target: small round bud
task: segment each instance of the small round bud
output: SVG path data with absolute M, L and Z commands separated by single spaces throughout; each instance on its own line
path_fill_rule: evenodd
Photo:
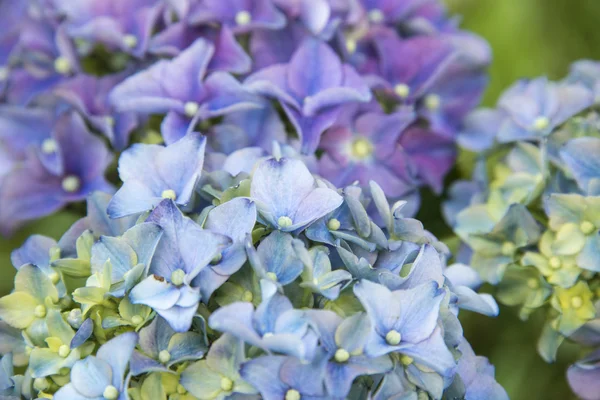
M 164 199 L 170 199 L 174 201 L 177 199 L 177 196 L 174 190 L 170 189 L 169 189 L 162 191 L 161 196 Z
M 434 110 L 440 109 L 439 108 L 441 104 L 441 100 L 439 96 L 434 94 L 430 94 L 425 97 L 424 103 L 426 108 L 431 111 L 436 111 Z
M 171 359 L 171 354 L 166 350 L 161 350 L 158 356 L 160 362 L 164 364 L 168 363 Z
M 135 315 L 131 318 L 131 322 L 135 325 L 139 325 L 145 320 L 139 315 Z
M 242 296 L 242 300 L 246 302 L 252 302 L 253 298 L 253 296 L 252 292 L 245 290 Z
M 297 390 L 293 389 L 289 389 L 286 393 L 285 396 L 285 400 L 299 400 L 301 399 L 301 395 Z
M 346 49 L 349 54 L 354 54 L 357 48 L 357 44 L 355 40 L 351 39 L 347 39 L 345 43 Z
M 340 348 L 335 352 L 334 359 L 339 363 L 343 363 L 347 362 L 350 357 L 350 355 L 348 351 L 342 348 Z
M 47 379 L 43 378 L 35 378 L 33 384 L 34 388 L 38 391 L 45 391 L 50 388 L 50 384 Z
M 327 226 L 329 230 L 336 231 L 340 228 L 341 224 L 339 220 L 335 218 L 333 218 L 328 221 Z
M 62 187 L 65 192 L 72 193 L 76 192 L 80 189 L 81 183 L 80 179 L 76 176 L 74 175 L 70 175 L 65 177 L 62 181 Z
M 42 152 L 46 154 L 50 154 L 54 153 L 58 150 L 58 146 L 57 142 L 53 139 L 51 138 L 47 138 L 42 142 L 41 147 Z
M 581 222 L 580 227 L 581 232 L 585 234 L 585 235 L 589 235 L 594 232 L 596 228 L 592 222 L 585 220 Z
M 56 72 L 60 74 L 65 75 L 71 72 L 71 66 L 69 60 L 65 57 L 61 56 L 57 58 L 56 58 L 54 62 L 54 68 Z
M 184 114 L 190 118 L 194 117 L 197 113 L 199 109 L 199 104 L 195 102 L 191 101 L 184 103 Z
M 369 11 L 368 16 L 369 20 L 373 23 L 380 23 L 384 20 L 385 16 L 381 10 L 379 9 L 371 9 L 373 10 Z
M 400 359 L 400 362 L 405 366 L 407 366 L 413 363 L 414 359 L 411 357 L 406 355 L 402 355 Z
M 409 96 L 410 92 L 410 88 L 408 85 L 400 83 L 401 84 L 396 84 L 394 87 L 394 91 L 398 97 L 403 98 L 403 99 Z
M 123 42 L 125 46 L 131 49 L 135 48 L 137 46 L 138 42 L 138 41 L 137 37 L 131 34 L 128 34 L 123 37 Z
M 59 282 L 60 278 L 60 276 L 58 272 L 54 271 L 52 271 L 48 276 L 51 281 L 53 284 L 57 284 Z
M 184 270 L 180 269 L 177 269 L 171 273 L 171 283 L 174 285 L 179 286 L 183 284 L 185 279 L 186 274 Z
M 34 311 L 34 315 L 38 318 L 44 318 L 46 315 L 46 311 L 47 313 L 46 307 L 43 305 L 39 305 L 35 307 Z
M 278 225 L 282 228 L 287 228 L 293 225 L 293 222 L 291 218 L 287 216 L 280 216 L 277 221 Z
M 514 255 L 515 251 L 516 251 L 516 247 L 514 243 L 507 241 L 502 244 L 501 251 L 502 255 L 509 257 Z
M 64 344 L 59 347 L 58 354 L 60 357 L 64 358 L 68 357 L 71 351 L 70 347 Z
M 570 302 L 573 309 L 577 309 L 583 306 L 583 299 L 579 296 L 575 296 L 571 298 Z
M 534 278 L 531 278 L 527 280 L 527 286 L 531 289 L 536 289 L 539 287 L 539 283 L 538 279 Z
M 560 258 L 555 256 L 552 256 L 549 260 L 549 264 L 551 268 L 555 269 L 559 269 L 560 268 L 562 264 Z
M 106 116 L 104 117 L 106 124 L 112 127 L 114 126 L 116 122 L 114 118 L 111 116 Z
M 227 392 L 232 390 L 234 385 L 233 381 L 230 379 L 226 377 L 222 377 L 221 379 L 220 386 L 222 390 Z
M 268 278 L 273 281 L 276 282 L 277 282 L 278 278 L 276 274 L 272 272 L 267 272 L 269 273 L 266 273 L 267 278 Z
M 373 145 L 368 139 L 364 138 L 358 138 L 353 142 L 352 147 L 352 154 L 355 158 L 360 159 L 365 159 L 371 156 L 373 149 Z
M 247 25 L 252 21 L 252 17 L 251 15 L 248 11 L 242 10 L 237 13 L 235 17 L 235 21 L 237 25 L 242 26 Z
M 117 388 L 114 386 L 110 385 L 105 388 L 105 389 L 103 393 L 103 397 L 107 400 L 116 400 L 119 396 L 119 392 Z
M 550 120 L 546 117 L 542 116 L 535 118 L 533 125 L 534 130 L 541 131 L 545 129 L 550 125 Z
M 390 330 L 386 335 L 385 339 L 388 344 L 394 346 L 398 345 L 401 341 L 402 336 L 398 331 L 394 330 Z

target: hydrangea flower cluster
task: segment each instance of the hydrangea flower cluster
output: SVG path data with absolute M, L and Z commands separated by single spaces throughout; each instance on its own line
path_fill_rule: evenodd
M 455 137 L 466 113 L 476 106 L 487 80 L 486 70 L 491 54 L 484 40 L 461 30 L 438 0 L 127 0 L 25 0 L 1 2 L 0 9 L 0 168 L 0 230 L 7 235 L 27 221 L 49 215 L 68 204 L 81 201 L 94 191 L 114 192 L 117 184 L 114 157 L 135 142 L 172 144 L 197 129 L 208 137 L 205 168 L 209 171 L 246 172 L 257 159 L 270 153 L 272 141 L 279 141 L 283 152 L 300 152 L 312 170 L 342 188 L 357 180 L 366 191 L 370 180 L 378 181 L 389 199 L 410 199 L 405 214 L 418 209 L 418 188 L 426 185 L 439 192 L 455 157 Z M 179 204 L 187 203 L 191 191 L 189 186 L 184 193 L 176 193 Z
M 246 172 L 233 176 L 225 170 L 202 171 L 208 138 L 193 132 L 169 145 L 137 144 L 124 151 L 119 160 L 119 174 L 124 183 L 114 196 L 97 191 L 87 199 L 88 213 L 57 242 L 44 236 L 33 236 L 11 255 L 17 271 L 14 292 L 0 299 L 0 393 L 12 399 L 52 398 L 56 400 L 261 399 L 354 399 L 425 398 L 508 399 L 504 389 L 494 381 L 494 369 L 484 358 L 475 356 L 464 336 L 457 315 L 460 308 L 495 316 L 499 310 L 491 296 L 473 291 L 482 282 L 475 271 L 464 265 L 445 266 L 449 250 L 416 220 L 402 216 L 404 201 L 390 207 L 381 187 L 372 181 L 369 195 L 355 184 L 341 190 L 312 174 L 300 157 L 285 157 L 277 146 L 273 156 L 262 157 Z M 13 365 L 26 367 L 23 374 L 15 374 Z M 382 228 L 369 216 L 370 205 Z
M 538 343 L 538 351 L 546 361 L 553 361 L 558 348 L 566 338 L 587 346 L 598 346 L 600 337 L 599 321 L 600 285 L 597 274 L 600 270 L 600 166 L 600 115 L 597 108 L 600 84 L 600 62 L 580 61 L 573 64 L 569 75 L 560 82 L 552 82 L 544 78 L 519 81 L 502 95 L 496 109 L 483 109 L 473 112 L 466 120 L 465 129 L 459 136 L 459 143 L 467 149 L 478 153 L 472 180 L 456 182 L 450 190 L 451 198 L 445 205 L 445 215 L 457 234 L 464 242 L 461 258 L 475 268 L 487 282 L 497 285 L 497 298 L 507 305 L 520 306 L 520 316 L 525 320 L 534 311 L 542 309 L 548 319 Z M 585 399 L 599 399 L 600 366 L 597 351 L 571 368 L 567 375 L 575 392 Z

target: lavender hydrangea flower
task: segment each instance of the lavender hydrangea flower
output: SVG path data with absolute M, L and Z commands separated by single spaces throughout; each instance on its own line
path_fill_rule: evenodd
M 260 163 L 254 173 L 251 185 L 251 197 L 256 203 L 261 216 L 269 225 L 285 232 L 289 232 L 304 228 L 311 223 L 338 207 L 342 202 L 342 198 L 333 190 L 318 184 L 303 163 L 298 160 L 283 158 L 278 160 L 271 158 Z
M 357 296 L 366 309 L 373 326 L 369 341 L 366 346 L 366 352 L 372 356 L 376 356 L 396 351 L 400 351 L 432 369 L 444 375 L 450 374 L 455 365 L 454 359 L 444 343 L 441 332 L 437 324 L 437 311 L 443 298 L 444 291 L 438 288 L 435 282 L 426 283 L 421 286 L 409 290 L 390 291 L 383 286 L 363 280 L 354 289 Z
M 108 95 L 115 85 L 119 83 L 123 77 L 116 75 L 98 78 L 87 75 L 80 75 L 65 82 L 55 89 L 55 94 L 75 108 L 89 122 L 91 126 L 103 133 L 117 150 L 122 150 L 128 145 L 130 135 L 137 126 L 139 122 L 136 114 L 132 112 L 122 113 L 117 113 L 113 110 L 108 101 Z
M 277 64 L 263 69 L 253 74 L 245 80 L 244 86 L 253 91 L 279 100 L 302 140 L 302 148 L 304 153 L 312 153 L 317 147 L 321 133 L 333 124 L 337 115 L 337 106 L 351 102 L 365 102 L 370 100 L 371 94 L 367 86 L 354 69 L 349 64 L 343 64 L 331 48 L 321 41 L 314 39 L 306 39 L 295 52 L 288 64 Z
M 162 126 L 163 135 L 168 143 L 172 143 L 184 135 L 191 121 L 194 117 L 203 119 L 223 115 L 229 112 L 254 107 L 255 98 L 244 90 L 238 81 L 225 72 L 214 72 L 206 77 L 207 68 L 214 53 L 214 45 L 203 39 L 198 39 L 184 51 L 171 60 L 161 60 L 145 70 L 128 78 L 114 89 L 110 96 L 111 102 L 118 111 L 135 111 L 139 113 L 167 113 Z
M 201 297 L 200 289 L 193 285 L 194 278 L 231 243 L 231 239 L 222 235 L 201 229 L 199 225 L 181 214 L 174 203 L 167 199 L 162 202 L 151 214 L 147 221 L 157 223 L 164 231 L 163 238 L 157 247 L 157 252 L 148 270 L 149 276 L 133 288 L 129 296 L 133 304 L 144 304 L 156 310 L 159 315 L 166 319 L 175 331 L 182 332 L 189 330 Z M 199 248 L 196 243 L 204 243 Z
M 111 161 L 111 157 L 103 142 L 88 131 L 81 117 L 75 114 L 65 114 L 55 124 L 52 137 L 40 153 L 30 152 L 23 164 L 11 171 L 4 179 L 0 192 L 0 223 L 3 233 L 9 233 L 26 221 L 43 216 L 60 209 L 67 203 L 84 199 L 90 193 L 97 190 L 111 192 L 113 187 L 104 178 L 104 170 Z
M 189 13 L 188 18 L 189 22 L 193 24 L 205 24 L 217 22 L 229 27 L 234 33 L 244 33 L 256 29 L 275 29 L 282 28 L 286 22 L 284 15 L 276 8 L 271 0 L 238 0 L 230 4 L 225 4 L 217 0 L 207 0 L 194 6 Z
M 531 81 L 520 81 L 505 92 L 499 100 L 499 107 L 507 112 L 510 118 L 505 121 L 500 130 L 497 137 L 499 141 L 505 142 L 518 140 L 539 139 L 548 135 L 556 127 L 571 117 L 593 104 L 593 96 L 591 92 L 582 86 L 565 83 L 556 83 L 550 82 L 545 78 L 538 78 Z
M 107 47 L 125 52 L 141 58 L 144 54 L 147 48 L 148 41 L 160 14 L 162 6 L 157 0 L 135 0 L 131 2 L 123 3 L 117 0 L 110 0 L 100 3 L 85 0 L 80 2 L 74 3 L 67 0 L 52 0 L 58 12 L 66 17 L 65 25 L 68 33 L 73 37 L 94 43 L 101 43 Z
M 153 320 L 151 324 L 142 329 L 139 334 L 139 344 L 141 351 L 134 351 L 131 361 L 131 373 L 135 376 L 152 371 L 163 371 L 168 372 L 171 366 L 184 361 L 196 360 L 202 358 L 207 349 L 204 339 L 201 334 L 193 332 L 176 333 L 163 318 L 158 317 Z
M 326 131 L 321 141 L 320 146 L 325 152 L 319 161 L 319 170 L 322 175 L 337 186 L 346 186 L 357 180 L 364 186 L 371 180 L 379 182 L 386 194 L 392 198 L 397 198 L 413 189 L 411 168 L 406 161 L 406 156 L 398 147 L 397 142 L 403 131 L 415 118 L 414 112 L 409 109 L 403 110 L 393 114 L 385 115 L 377 106 L 364 109 L 348 106 L 344 116 L 339 118 L 335 125 Z
M 261 281 L 262 301 L 255 311 L 252 303 L 244 302 L 234 303 L 221 308 L 210 316 L 209 326 L 213 329 L 228 333 L 248 343 L 268 351 L 292 355 L 301 359 L 311 360 L 316 346 L 317 337 L 310 327 L 308 319 L 302 311 L 294 309 L 290 301 L 284 296 L 277 292 L 277 286 L 267 280 Z
M 71 372 L 71 382 L 60 389 L 54 396 L 57 400 L 81 400 L 102 398 L 106 399 L 123 400 L 127 399 L 127 387 L 124 379 L 128 363 L 138 340 L 137 334 L 130 332 L 118 336 L 101 346 L 96 356 L 89 356 L 85 359 L 77 362 Z
M 164 199 L 171 199 L 177 204 L 184 206 L 189 202 L 192 197 L 203 166 L 206 138 L 197 133 L 191 133 L 169 146 L 137 144 L 129 148 L 122 156 L 119 161 L 119 175 L 124 184 L 117 192 L 108 206 L 108 213 L 111 218 L 118 218 L 147 211 L 158 205 Z M 182 175 L 180 169 L 185 164 L 187 173 Z
M 213 292 L 224 283 L 227 279 L 241 268 L 246 260 L 246 241 L 256 223 L 257 213 L 255 203 L 246 198 L 235 198 L 212 209 L 206 218 L 203 227 L 208 230 L 231 238 L 233 243 L 211 261 L 210 265 L 200 271 L 197 277 L 192 281 L 192 285 L 200 287 L 200 291 L 204 302 L 208 302 Z

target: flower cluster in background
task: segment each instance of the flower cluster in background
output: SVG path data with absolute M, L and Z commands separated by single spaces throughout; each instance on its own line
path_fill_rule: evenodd
M 0 340 L 1 346 L 0 393 L 11 398 L 69 400 L 100 399 L 112 400 L 203 399 L 354 399 L 424 398 L 508 399 L 504 389 L 494 381 L 494 369 L 485 358 L 475 356 L 464 336 L 457 316 L 460 308 L 495 316 L 499 310 L 491 296 L 473 291 L 482 283 L 476 271 L 462 264 L 446 266 L 449 250 L 416 220 L 402 216 L 404 201 L 390 206 L 381 187 L 370 181 L 370 196 L 356 184 L 340 190 L 313 175 L 299 157 L 285 157 L 276 145 L 273 156 L 260 158 L 251 168 L 252 172 L 233 176 L 225 170 L 202 172 L 208 139 L 193 131 L 170 145 L 137 144 L 123 152 L 119 160 L 119 175 L 124 184 L 113 196 L 98 191 L 88 198 L 86 216 L 72 226 L 58 242 L 44 236 L 33 236 L 11 256 L 17 271 L 14 292 L 0 299 Z M 13 365 L 26 367 L 24 374 L 15 374 Z M 369 216 L 370 205 L 382 228 Z
M 548 362 L 554 361 L 558 347 L 567 339 L 581 344 L 583 348 L 596 347 L 600 342 L 598 306 L 600 298 L 600 168 L 598 155 L 600 150 L 600 115 L 597 108 L 600 91 L 600 64 L 592 61 L 580 61 L 573 64 L 569 75 L 560 82 L 551 82 L 544 78 L 519 81 L 501 96 L 496 109 L 480 109 L 468 116 L 458 141 L 465 148 L 477 153 L 472 181 L 459 181 L 450 188 L 450 199 L 444 206 L 445 216 L 464 243 L 459 258 L 479 272 L 484 280 L 497 286 L 497 299 L 505 304 L 520 307 L 520 317 L 525 319 L 538 310 L 543 310 L 547 320 L 537 345 L 540 355 Z M 569 369 L 568 378 L 573 390 L 584 399 L 597 399 L 600 392 L 600 366 L 596 351 Z
M 213 0 L 81 0 L 30 0 L 1 2 L 0 9 L 0 98 L 0 231 L 10 234 L 25 222 L 49 215 L 70 203 L 81 201 L 94 190 L 112 192 L 119 183 L 115 169 L 116 155 L 134 143 L 172 143 L 196 129 L 208 138 L 205 168 L 209 171 L 246 172 L 255 160 L 269 153 L 274 140 L 280 143 L 283 152 L 302 153 L 310 169 L 342 188 L 357 181 L 368 191 L 368 181 L 377 180 L 390 200 L 409 199 L 405 214 L 415 213 L 419 206 L 419 187 L 428 186 L 438 193 L 455 157 L 455 137 L 465 115 L 477 104 L 488 79 L 485 70 L 491 59 L 486 42 L 460 29 L 438 0 L 244 0 L 228 2 Z

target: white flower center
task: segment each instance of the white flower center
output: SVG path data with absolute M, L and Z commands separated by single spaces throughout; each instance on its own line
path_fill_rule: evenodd
M 439 108 L 441 104 L 441 100 L 439 96 L 434 94 L 431 94 L 426 96 L 424 101 L 425 105 L 426 108 L 431 111 L 436 111 L 434 110 L 440 109 Z
M 538 131 L 541 131 L 545 129 L 549 126 L 550 122 L 550 121 L 547 117 L 541 116 L 536 118 L 533 124 L 533 128 Z
M 191 101 L 184 103 L 184 112 L 186 116 L 190 118 L 194 117 L 197 113 L 199 109 L 199 104 L 195 102 Z
M 373 10 L 369 11 L 368 16 L 369 20 L 373 23 L 380 23 L 384 20 L 385 16 L 383 12 L 379 9 L 371 9 Z
M 176 200 L 177 196 L 174 190 L 170 189 L 166 189 L 168 190 L 164 190 L 161 194 L 161 197 L 164 199 L 170 199 L 174 201 Z
M 168 363 L 171 359 L 171 357 L 170 353 L 166 350 L 162 350 L 159 354 L 159 356 L 158 357 L 160 362 L 164 364 Z
M 339 348 L 335 353 L 334 358 L 337 362 L 342 363 L 343 363 L 347 362 L 350 357 L 350 355 L 348 351 L 342 348 Z
M 339 220 L 335 218 L 333 218 L 328 221 L 327 226 L 329 230 L 336 231 L 340 228 L 341 224 Z
M 112 385 L 108 385 L 105 389 L 103 393 L 103 397 L 107 400 L 115 400 L 118 398 L 119 394 L 118 389 Z
M 573 309 L 577 309 L 583 306 L 583 299 L 579 296 L 575 296 L 571 298 L 570 302 Z
M 285 396 L 285 400 L 299 400 L 301 399 L 301 395 L 297 390 L 293 389 L 289 389 L 286 393 Z
M 64 191 L 69 193 L 73 193 L 79 190 L 81 185 L 80 179 L 76 176 L 72 175 L 69 175 L 62 180 L 62 187 Z
M 280 216 L 277 221 L 278 225 L 282 228 L 287 228 L 293 225 L 293 222 L 291 218 L 287 216 Z
M 39 305 L 35 307 L 34 311 L 34 315 L 38 318 L 44 318 L 46 315 L 46 307 L 43 305 Z
M 402 98 L 403 99 L 409 96 L 410 92 L 410 88 L 408 85 L 401 83 L 394 85 L 394 91 L 398 97 Z
M 57 58 L 56 58 L 54 62 L 54 68 L 57 73 L 64 75 L 68 74 L 71 70 L 71 66 L 69 60 L 65 57 L 61 56 Z
M 385 339 L 388 344 L 394 346 L 398 345 L 401 341 L 401 335 L 398 331 L 394 330 L 390 330 L 386 335 Z
M 59 347 L 58 354 L 60 357 L 64 358 L 68 357 L 71 351 L 69 347 L 69 346 L 63 344 Z
M 186 274 L 184 273 L 186 272 L 181 269 L 177 269 L 171 273 L 171 283 L 174 285 L 178 286 L 183 285 Z
M 238 12 L 235 17 L 235 21 L 237 25 L 241 26 L 248 25 L 252 20 L 252 15 L 247 11 L 243 10 Z
M 373 152 L 373 146 L 371 142 L 367 139 L 363 137 L 361 137 L 354 140 L 352 144 L 352 154 L 355 159 L 363 160 L 371 156 Z
M 233 381 L 230 379 L 226 377 L 222 377 L 221 379 L 220 386 L 222 390 L 228 392 L 232 390 L 234 385 Z
M 131 34 L 128 34 L 124 36 L 123 41 L 126 47 L 132 49 L 136 47 L 138 43 L 138 38 L 135 36 Z
M 42 142 L 41 147 L 43 153 L 47 154 L 51 154 L 56 152 L 58 148 L 58 144 L 55 140 L 51 138 L 47 138 Z

